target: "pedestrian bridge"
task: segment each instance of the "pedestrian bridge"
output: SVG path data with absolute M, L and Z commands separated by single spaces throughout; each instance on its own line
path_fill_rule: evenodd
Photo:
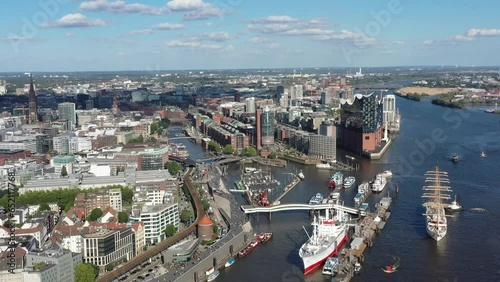
M 268 207 L 255 206 L 251 205 L 242 205 L 241 208 L 243 212 L 247 214 L 265 212 L 267 213 L 283 211 L 304 210 L 322 210 L 332 208 L 338 209 L 351 214 L 359 214 L 359 210 L 354 208 L 341 205 L 333 204 L 329 203 L 323 204 L 312 204 L 292 203 L 287 204 L 272 205 Z

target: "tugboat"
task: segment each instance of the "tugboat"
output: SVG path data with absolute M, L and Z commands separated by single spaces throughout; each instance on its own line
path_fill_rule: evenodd
M 455 195 L 454 199 L 449 206 L 445 207 L 445 209 L 452 212 L 457 211 L 458 211 L 462 210 L 462 206 L 459 203 L 459 198 L 457 201 L 457 195 Z
M 452 162 L 454 163 L 458 163 L 459 161 L 459 156 L 456 154 L 454 154 L 452 158 Z

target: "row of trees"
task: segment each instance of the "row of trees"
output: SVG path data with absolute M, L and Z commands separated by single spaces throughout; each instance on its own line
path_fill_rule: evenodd
M 40 204 L 40 210 L 50 210 L 48 203 L 57 203 L 64 211 L 68 211 L 74 205 L 74 201 L 77 194 L 95 192 L 103 188 L 109 189 L 112 188 L 120 188 L 121 190 L 123 203 L 130 205 L 132 203 L 133 193 L 132 189 L 128 187 L 119 185 L 112 185 L 104 187 L 89 189 L 85 189 L 85 190 L 77 188 L 63 189 L 61 188 L 56 190 L 46 191 L 29 191 L 20 195 L 16 194 L 16 205 L 33 205 Z M 4 193 L 0 200 L 0 206 L 8 207 L 8 195 Z
M 235 154 L 235 151 L 232 145 L 228 144 L 224 146 L 224 148 L 220 147 L 222 146 L 216 142 L 212 140 L 208 143 L 208 149 L 213 152 L 227 154 L 231 155 Z M 241 156 L 252 157 L 257 156 L 258 152 L 256 148 L 252 146 L 248 146 L 248 147 L 242 150 L 240 154 Z
M 168 128 L 170 124 L 170 120 L 166 118 L 162 118 L 159 122 L 152 123 L 150 127 L 150 131 L 152 135 L 153 134 L 158 133 L 159 135 L 163 133 L 164 129 L 166 129 Z
M 95 265 L 87 263 L 81 263 L 76 266 L 75 271 L 75 282 L 94 282 L 98 276 L 99 274 L 99 267 Z

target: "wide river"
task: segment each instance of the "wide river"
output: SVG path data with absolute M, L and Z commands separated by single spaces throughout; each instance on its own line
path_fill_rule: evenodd
M 393 191 L 395 183 L 399 182 L 400 194 L 393 204 L 391 217 L 383 231 L 375 238 L 373 247 L 365 251 L 365 261 L 360 275 L 355 277 L 352 281 L 447 281 L 451 282 L 474 281 L 500 281 L 500 115 L 484 113 L 484 108 L 472 108 L 465 110 L 456 110 L 431 105 L 429 98 L 419 103 L 397 97 L 397 105 L 402 115 L 402 127 L 400 133 L 381 160 L 371 161 L 356 156 L 355 163 L 359 164 L 360 170 L 353 174 L 357 184 L 370 179 L 378 172 L 389 169 L 395 174 L 385 191 Z M 308 211 L 287 211 L 273 214 L 270 222 L 267 215 L 250 216 L 256 233 L 269 230 L 275 233 L 271 241 L 258 247 L 248 256 L 237 260 L 231 268 L 223 270 L 216 281 L 330 281 L 318 270 L 304 277 L 302 263 L 298 253 L 299 248 L 307 239 L 303 226 L 310 232 L 310 217 Z M 434 168 L 437 162 L 443 171 L 449 172 L 450 183 L 454 193 L 459 195 L 465 210 L 448 218 L 448 235 L 438 243 L 426 234 L 421 195 L 425 172 Z M 284 183 L 291 180 L 287 172 L 303 171 L 306 179 L 283 198 L 281 203 L 306 202 L 316 193 L 329 194 L 327 183 L 332 171 L 317 170 L 314 166 L 306 166 L 291 163 L 285 168 L 265 168 L 277 179 Z M 380 268 L 390 263 L 393 255 L 401 257 L 401 265 L 398 271 L 392 274 L 385 274 Z M 230 167 L 227 185 L 233 186 L 234 180 L 239 179 L 240 167 L 235 165 Z M 341 193 L 346 205 L 352 206 L 357 187 Z M 183 139 L 192 155 L 202 154 L 201 148 Z M 371 194 L 368 202 L 373 206 L 384 194 Z M 451 158 L 455 152 L 460 156 L 460 163 L 452 164 Z M 338 156 L 341 161 L 347 161 L 345 152 L 339 151 Z M 487 154 L 486 158 L 479 157 L 482 150 Z M 273 200 L 281 188 L 270 195 Z M 245 205 L 244 197 L 236 196 Z

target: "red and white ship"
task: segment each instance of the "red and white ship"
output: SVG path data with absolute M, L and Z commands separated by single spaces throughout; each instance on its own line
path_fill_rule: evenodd
M 349 217 L 347 213 L 338 209 L 334 209 L 335 215 L 333 216 L 329 210 L 326 209 L 325 216 L 315 216 L 312 223 L 313 229 L 313 234 L 309 238 L 307 242 L 303 244 L 299 251 L 299 255 L 303 261 L 305 274 L 309 273 L 317 267 L 321 265 L 329 258 L 337 254 L 348 238 L 347 234 Z

